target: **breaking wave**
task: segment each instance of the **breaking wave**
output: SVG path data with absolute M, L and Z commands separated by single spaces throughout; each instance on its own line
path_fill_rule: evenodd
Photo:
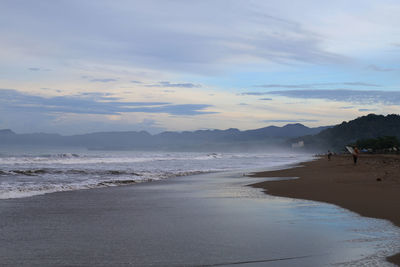
M 18 175 L 29 176 L 38 176 L 46 174 L 51 174 L 80 175 L 78 174 L 85 175 L 127 175 L 140 176 L 142 175 L 134 172 L 119 170 L 87 170 L 71 169 L 67 169 L 63 170 L 57 169 L 46 168 L 44 169 L 25 169 L 17 170 L 19 169 L 7 170 L 0 170 L 0 176 Z
M 120 157 L 97 155 L 99 156 L 87 155 L 83 155 L 72 153 L 60 153 L 58 154 L 51 154 L 29 155 L 7 156 L 9 157 L 0 156 L 0 164 L 12 164 L 16 165 L 27 164 L 35 164 L 39 163 L 44 164 L 64 164 L 68 165 L 75 164 L 101 164 L 124 163 L 139 163 L 163 161 L 183 160 L 204 161 L 217 159 L 221 159 L 224 155 L 217 153 L 213 153 L 198 155 L 189 155 L 184 153 L 178 154 L 169 153 L 165 154 L 158 154 L 150 155 L 146 154 L 133 157 L 129 156 L 118 156 Z
M 168 172 L 159 172 L 138 174 L 138 173 L 117 170 L 97 171 L 88 172 L 87 170 L 68 170 L 63 172 L 65 174 L 86 174 L 87 179 L 83 179 L 80 181 L 70 181 L 66 180 L 62 181 L 36 181 L 36 183 L 27 183 L 25 182 L 9 184 L 4 183 L 0 191 L 0 199 L 21 198 L 50 193 L 100 188 L 118 186 L 130 185 L 138 183 L 155 181 L 174 177 L 194 175 L 213 172 L 211 171 L 196 171 Z M 15 175 L 39 176 L 39 174 L 55 174 L 61 172 L 56 170 L 40 170 L 17 170 L 10 172 L 0 171 L 0 177 L 12 174 Z M 120 179 L 110 179 L 109 176 L 120 176 Z M 96 177 L 95 173 L 102 176 L 99 180 L 92 177 Z
M 178 152 L 141 152 L 137 151 L 119 152 L 103 152 L 81 151 L 77 153 L 61 153 L 57 150 L 48 150 L 44 152 L 26 151 L 1 151 L 0 158 L 0 199 L 18 198 L 57 192 L 116 186 L 121 186 L 170 178 L 175 177 L 230 170 L 258 168 L 270 165 L 288 164 L 292 162 L 298 162 L 301 157 L 285 154 L 279 155 L 275 154 L 231 153 Z

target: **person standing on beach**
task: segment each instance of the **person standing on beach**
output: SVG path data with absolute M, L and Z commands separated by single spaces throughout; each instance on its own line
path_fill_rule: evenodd
M 358 164 L 357 163 L 359 152 L 358 148 L 356 147 L 354 147 L 354 152 L 352 153 L 353 157 L 354 165 Z
M 329 161 L 331 160 L 332 153 L 329 149 L 328 152 L 327 156 Z

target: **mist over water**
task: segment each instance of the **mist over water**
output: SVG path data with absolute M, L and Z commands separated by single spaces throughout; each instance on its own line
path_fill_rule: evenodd
M 82 149 L 39 149 L 27 151 L 14 149 L 14 150 L 0 150 L 0 199 L 27 197 L 46 193 L 132 184 L 195 174 L 244 169 L 258 169 L 276 166 L 281 166 L 311 159 L 311 154 L 277 153 L 267 152 L 261 153 L 239 153 L 173 152 L 148 152 L 126 151 L 89 151 Z

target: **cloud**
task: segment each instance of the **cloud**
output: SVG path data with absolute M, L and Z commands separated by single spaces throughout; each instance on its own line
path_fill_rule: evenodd
M 28 68 L 28 70 L 33 71 L 50 71 L 50 69 L 44 69 L 36 67 L 32 67 Z
M 292 19 L 291 15 L 277 14 L 269 8 L 269 4 L 263 1 L 237 1 L 233 4 L 225 1 L 173 1 L 125 1 L 121 2 L 99 1 L 81 3 L 67 0 L 47 3 L 46 9 L 32 3 L 21 6 L 14 1 L 6 1 L 2 6 L 2 16 L 5 23 L 3 29 L 10 29 L 13 38 L 2 44 L 11 50 L 23 53 L 40 55 L 43 59 L 56 58 L 61 62 L 79 61 L 127 65 L 140 68 L 197 73 L 213 73 L 226 70 L 226 66 L 251 64 L 261 62 L 285 64 L 296 62 L 315 63 L 334 63 L 346 61 L 347 57 L 332 52 L 324 46 L 325 38 Z M 276 7 L 285 7 L 283 3 Z M 2 30 L 3 35 L 7 30 Z
M 168 81 L 162 81 L 156 84 L 145 85 L 147 86 L 145 87 L 161 87 L 168 88 L 172 87 L 185 88 L 198 88 L 202 86 L 200 85 L 199 85 L 191 83 L 172 83 Z
M 343 85 L 354 86 L 359 86 L 374 87 L 381 87 L 381 85 L 371 83 L 359 82 L 346 82 L 342 83 Z M 340 84 L 341 83 L 337 84 L 340 85 Z
M 103 82 L 101 83 L 116 82 L 117 80 L 118 79 L 110 78 L 106 78 L 100 79 L 102 78 L 98 78 L 90 80 L 92 82 Z
M 309 85 L 302 85 L 304 84 L 296 85 L 280 84 L 265 84 L 263 85 L 256 85 L 253 87 L 270 88 L 300 88 L 309 87 Z
M 211 105 L 203 104 L 181 104 L 179 105 L 166 105 L 158 107 L 149 107 L 131 108 L 129 112 L 135 112 L 156 113 L 167 113 L 173 115 L 194 115 L 211 114 L 215 114 L 219 112 L 212 112 L 202 111 L 205 109 L 209 107 L 213 107 Z
M 108 101 L 115 101 L 120 100 L 123 98 L 113 96 L 113 94 L 109 93 L 90 92 L 84 92 L 78 94 L 73 97 L 87 99 L 97 101 L 103 101 L 101 100 Z
M 44 98 L 46 97 L 36 96 L 9 89 L 0 89 L 0 103 L 3 109 L 10 113 L 23 111 L 28 112 L 57 113 L 90 114 L 117 115 L 123 113 L 145 112 L 146 113 L 165 113 L 173 115 L 193 115 L 210 114 L 216 112 L 209 112 L 203 110 L 213 106 L 204 104 L 175 104 L 164 102 L 128 102 L 114 101 L 119 99 L 108 95 L 104 95 L 97 93 L 88 93 L 77 96 L 63 96 Z
M 359 112 L 372 112 L 377 110 L 375 109 L 368 109 L 362 108 L 364 109 L 358 109 Z
M 313 99 L 323 99 L 332 101 L 347 102 L 357 104 L 372 105 L 381 103 L 388 105 L 400 105 L 400 91 L 389 91 L 367 90 L 356 90 L 338 89 L 336 90 L 296 90 L 278 91 L 274 91 L 263 93 L 268 94 L 284 96 L 292 98 Z
M 366 68 L 373 71 L 382 72 L 389 72 L 394 71 L 397 69 L 389 68 L 385 68 L 375 65 L 370 65 Z
M 272 100 L 272 98 L 261 98 L 258 100 L 268 101 Z
M 239 95 L 244 95 L 259 96 L 271 94 L 268 92 L 244 92 Z
M 380 85 L 371 83 L 361 82 L 341 82 L 339 83 L 320 83 L 300 84 L 272 84 L 256 85 L 253 87 L 268 88 L 278 88 L 299 89 L 305 89 L 319 87 L 344 85 L 347 86 L 354 86 L 375 87 L 381 87 Z
M 138 84 L 142 84 L 142 82 L 140 81 L 134 80 L 129 81 L 132 83 Z
M 268 123 L 293 123 L 310 122 L 318 122 L 318 120 L 306 119 L 279 119 L 277 120 L 264 120 L 261 122 Z

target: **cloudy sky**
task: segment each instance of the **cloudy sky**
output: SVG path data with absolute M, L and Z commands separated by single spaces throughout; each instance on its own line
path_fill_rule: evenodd
M 298 122 L 311 126 L 330 125 L 371 113 L 386 114 L 400 112 L 400 2 L 396 0 L 319 1 L 315 0 L 292 1 L 208 0 L 199 1 L 191 0 L 128 1 L 118 0 L 58 1 L 0 0 L 0 128 L 10 128 L 19 133 L 34 132 L 54 132 L 70 134 L 98 131 L 133 130 L 146 130 L 152 133 L 168 130 L 178 131 L 185 130 L 238 128 L 242 130 Z

